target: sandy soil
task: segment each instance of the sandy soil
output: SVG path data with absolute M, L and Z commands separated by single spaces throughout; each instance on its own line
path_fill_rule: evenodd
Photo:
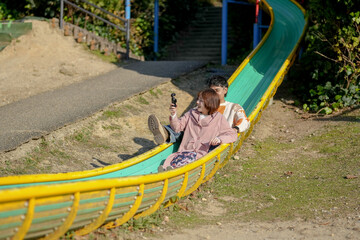
M 117 66 L 103 61 L 94 55 L 84 50 L 83 46 L 75 42 L 72 37 L 66 37 L 62 35 L 60 30 L 51 28 L 49 23 L 45 21 L 31 21 L 33 27 L 31 32 L 16 39 L 0 53 L 0 106 L 46 91 L 71 84 L 109 71 L 116 68 Z
M 59 162 L 59 156 L 50 156 L 38 166 L 39 171 L 56 172 L 61 172 L 90 169 L 104 165 L 115 163 L 146 151 L 156 146 L 151 135 L 147 129 L 145 116 L 151 113 L 156 113 L 163 122 L 167 122 L 168 110 L 163 107 L 164 99 L 168 100 L 169 92 L 175 92 L 181 101 L 181 112 L 190 106 L 197 91 L 205 86 L 205 78 L 212 73 L 211 69 L 205 68 L 184 76 L 177 81 L 164 84 L 155 89 L 153 93 L 145 93 L 140 96 L 151 103 L 145 107 L 139 104 L 139 95 L 120 103 L 115 103 L 107 109 L 128 109 L 124 117 L 116 119 L 106 119 L 93 123 L 102 116 L 102 111 L 88 118 L 58 130 L 46 136 L 45 140 L 59 148 L 68 150 L 67 154 L 71 156 L 68 161 Z M 51 29 L 46 22 L 33 21 L 33 31 L 18 39 L 0 53 L 0 106 L 49 90 L 70 84 L 115 69 L 116 65 L 104 62 L 83 49 L 81 45 L 76 44 L 71 37 L 64 37 L 59 30 Z M 327 221 L 309 222 L 302 220 L 297 220 L 285 222 L 266 222 L 242 223 L 241 217 L 230 222 L 219 222 L 215 225 L 204 226 L 194 229 L 181 229 L 175 232 L 166 231 L 153 239 L 269 239 L 360 239 L 360 217 L 354 214 L 345 219 L 331 219 Z M 285 100 L 276 99 L 270 109 L 265 111 L 261 120 L 257 125 L 250 139 L 244 143 L 242 150 L 243 154 L 252 154 L 249 146 L 252 139 L 263 139 L 270 135 L 276 135 L 279 141 L 295 142 L 298 137 L 312 134 L 326 124 L 332 124 L 331 121 L 314 121 L 310 119 L 303 118 L 297 113 L 298 109 L 283 103 L 291 97 L 281 93 L 281 88 L 279 93 Z M 105 149 L 93 144 L 88 148 L 80 144 L 67 143 L 66 139 L 69 134 L 79 131 L 90 124 L 94 132 L 92 137 L 94 142 L 106 141 L 110 146 L 120 146 L 116 148 Z M 9 162 L 15 166 L 21 166 L 23 157 L 43 140 L 38 140 L 27 143 L 13 151 L 0 154 L 0 165 Z M 204 206 L 210 217 L 223 214 L 223 208 L 217 200 L 208 200 Z M 131 239 L 147 238 L 138 234 Z M 114 236 L 113 239 L 129 239 L 126 237 Z M 118 126 L 121 130 L 115 131 Z
M 212 225 L 194 229 L 186 229 L 177 234 L 165 235 L 162 239 L 182 240 L 183 239 L 211 239 L 234 240 L 232 239 L 244 240 L 253 239 L 251 240 L 272 239 L 316 239 L 320 240 L 331 239 L 358 239 L 359 235 L 358 229 L 360 224 L 353 221 L 349 221 L 341 219 L 328 222 L 319 223 L 315 222 L 306 222 L 301 220 L 284 222 L 270 222 L 248 223 L 241 223 L 241 221 L 223 224 L 220 222 L 216 225 Z

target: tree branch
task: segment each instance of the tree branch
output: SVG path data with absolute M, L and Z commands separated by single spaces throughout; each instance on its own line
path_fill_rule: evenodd
M 330 58 L 331 57 L 328 57 L 325 55 L 317 51 L 315 51 L 315 53 L 329 60 L 333 61 L 337 63 L 338 61 L 338 60 Z

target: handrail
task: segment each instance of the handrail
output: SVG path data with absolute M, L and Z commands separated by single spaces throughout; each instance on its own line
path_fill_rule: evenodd
M 124 32 L 126 31 L 126 29 L 119 26 L 103 18 L 96 15 L 97 14 L 92 13 L 89 11 L 81 7 L 80 7 L 73 3 L 67 0 L 61 0 L 68 4 L 88 14 L 114 27 Z M 62 19 L 61 23 L 63 21 Z
M 125 19 L 118 16 L 100 7 L 85 0 L 81 0 L 81 1 L 86 3 L 95 8 L 125 23 L 125 28 L 117 25 L 81 7 L 73 3 L 68 0 L 60 0 L 60 29 L 62 29 L 64 24 L 63 22 L 64 10 L 64 2 L 75 8 L 100 20 L 121 31 L 125 32 L 126 37 L 126 59 L 129 59 L 129 50 L 130 30 L 130 19 Z
M 112 16 L 113 17 L 118 19 L 124 22 L 125 23 L 126 23 L 126 19 L 120 18 L 122 17 L 117 16 L 114 14 L 102 8 L 97 6 L 97 5 L 91 3 L 85 0 L 80 0 L 90 5 L 91 6 L 92 6 L 99 10 Z

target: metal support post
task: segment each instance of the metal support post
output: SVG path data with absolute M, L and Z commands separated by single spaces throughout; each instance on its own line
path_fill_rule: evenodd
M 255 49 L 259 42 L 259 30 L 258 23 L 254 23 L 253 28 L 253 48 Z
M 63 29 L 63 19 L 64 5 L 64 1 L 62 0 L 60 0 L 60 16 L 59 23 L 60 29 Z
M 223 0 L 222 13 L 222 38 L 221 57 L 221 63 L 222 65 L 226 65 L 227 61 L 227 20 L 228 4 L 228 0 Z
M 255 13 L 255 22 L 253 26 L 253 48 L 256 48 L 257 44 L 258 46 L 259 40 L 259 27 L 258 23 L 259 13 L 259 4 L 260 0 L 256 0 Z
M 130 47 L 130 19 L 131 15 L 130 8 L 130 0 L 125 0 L 125 9 L 126 27 L 126 59 L 129 59 Z
M 158 43 L 159 25 L 159 0 L 155 0 L 154 7 L 154 47 L 155 59 L 156 61 L 158 50 Z

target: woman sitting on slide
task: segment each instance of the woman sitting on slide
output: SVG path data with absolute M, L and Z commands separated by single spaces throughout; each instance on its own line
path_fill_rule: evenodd
M 158 171 L 162 171 L 180 167 L 196 160 L 208 153 L 210 146 L 215 146 L 224 143 L 230 143 L 236 141 L 237 137 L 237 133 L 232 129 L 224 116 L 215 110 L 219 108 L 220 101 L 219 97 L 213 89 L 207 89 L 198 93 L 197 102 L 196 101 L 197 107 L 187 112 L 180 119 L 176 115 L 176 108 L 172 103 L 170 107 L 170 127 L 176 132 L 184 131 L 184 133 L 182 141 L 179 147 L 178 151 L 168 156 L 163 165 L 159 167 Z

